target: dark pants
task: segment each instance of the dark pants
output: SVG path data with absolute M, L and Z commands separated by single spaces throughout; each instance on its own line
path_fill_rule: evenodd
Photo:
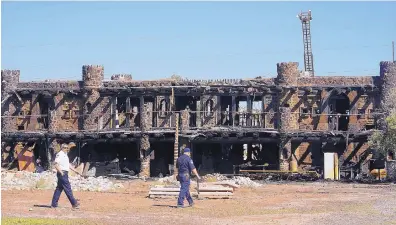
M 58 205 L 58 201 L 63 190 L 64 190 L 67 197 L 72 205 L 73 206 L 77 204 L 77 202 L 73 195 L 70 183 L 68 177 L 68 173 L 67 171 L 63 171 L 63 176 L 59 173 L 57 173 L 58 183 L 57 181 L 57 186 L 54 193 L 52 200 L 51 206 L 53 207 L 57 207 Z
M 190 205 L 193 204 L 193 200 L 190 194 L 190 189 L 189 191 L 190 183 L 190 178 L 189 174 L 179 174 L 179 181 L 181 185 L 180 191 L 178 199 L 178 206 L 183 206 L 184 204 L 184 199 L 185 197 Z

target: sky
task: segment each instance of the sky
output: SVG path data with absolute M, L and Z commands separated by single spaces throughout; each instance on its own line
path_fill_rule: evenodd
M 293 61 L 298 62 L 301 71 L 304 67 L 301 23 L 296 16 L 301 11 L 312 10 L 311 28 L 315 75 L 345 75 L 349 76 L 362 75 L 378 75 L 380 61 L 390 61 L 392 57 L 392 40 L 396 41 L 396 2 L 6 2 L 2 1 L 1 16 L 1 69 L 21 69 L 21 81 L 52 79 L 81 80 L 81 66 L 87 64 L 96 64 L 103 65 L 105 70 L 105 79 L 110 79 L 112 74 L 127 73 L 137 80 L 149 80 L 169 77 L 173 74 L 192 79 L 212 79 L 253 78 L 258 76 L 269 77 L 276 76 L 276 63 Z

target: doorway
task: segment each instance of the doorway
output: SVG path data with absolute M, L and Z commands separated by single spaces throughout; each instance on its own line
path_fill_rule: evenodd
M 350 103 L 348 96 L 344 93 L 341 94 L 332 96 L 329 102 L 329 129 L 332 130 L 337 130 L 344 131 L 348 130 L 349 119 L 349 115 Z

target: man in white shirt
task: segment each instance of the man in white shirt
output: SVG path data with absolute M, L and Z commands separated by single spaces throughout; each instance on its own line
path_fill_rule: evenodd
M 68 150 L 69 149 L 67 144 L 62 144 L 61 147 L 61 151 L 60 151 L 56 154 L 55 163 L 54 165 L 57 172 L 57 177 L 58 179 L 57 186 L 54 193 L 52 200 L 51 207 L 56 208 L 58 205 L 58 201 L 63 190 L 64 190 L 66 195 L 71 203 L 73 208 L 78 209 L 80 204 L 77 201 L 73 196 L 73 195 L 70 183 L 68 178 L 69 164 L 69 159 L 67 154 Z

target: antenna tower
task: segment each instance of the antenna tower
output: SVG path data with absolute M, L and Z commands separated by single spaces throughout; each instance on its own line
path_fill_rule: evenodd
M 308 12 L 301 12 L 297 17 L 301 20 L 302 26 L 303 37 L 304 49 L 304 61 L 305 71 L 309 73 L 311 75 L 309 76 L 314 76 L 314 70 L 313 57 L 311 43 L 311 36 L 310 21 L 312 20 L 311 11 L 310 9 Z

